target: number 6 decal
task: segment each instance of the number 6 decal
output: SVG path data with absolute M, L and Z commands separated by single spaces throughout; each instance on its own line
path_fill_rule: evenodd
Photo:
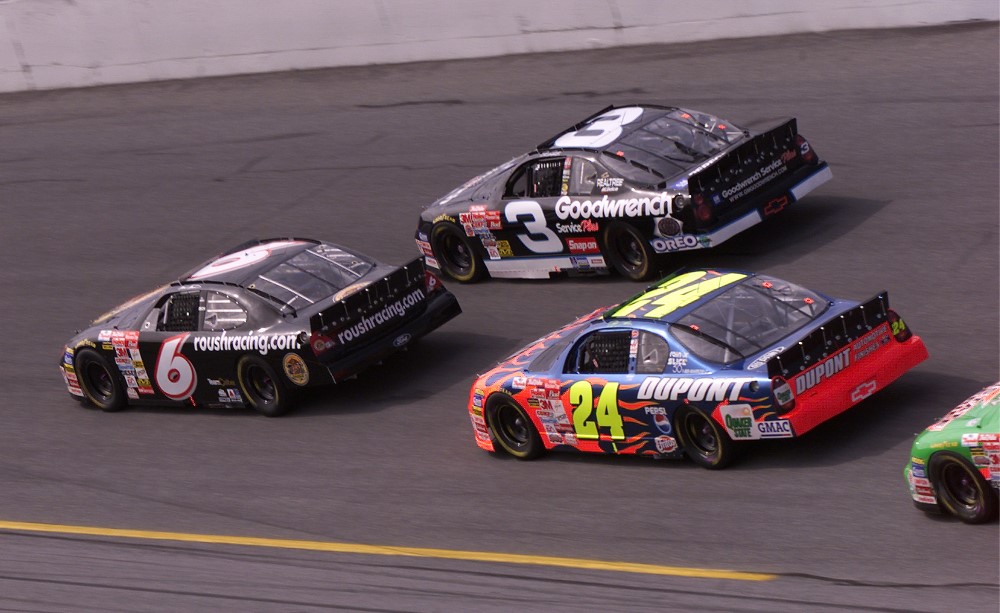
M 193 365 L 180 351 L 182 346 L 189 334 L 185 333 L 168 338 L 163 342 L 158 355 L 155 373 L 155 380 L 162 393 L 172 400 L 183 400 L 191 396 L 195 388 L 196 382 L 196 375 Z
M 511 201 L 505 208 L 506 222 L 511 223 L 522 223 L 528 232 L 516 235 L 527 248 L 535 253 L 558 253 L 564 250 L 562 243 L 557 234 L 547 227 L 541 206 L 538 202 L 529 200 Z M 523 217 L 530 217 L 530 219 L 519 219 Z

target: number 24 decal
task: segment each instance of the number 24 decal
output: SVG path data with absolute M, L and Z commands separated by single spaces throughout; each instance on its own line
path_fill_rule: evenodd
M 593 395 L 593 386 L 587 381 L 578 381 L 569 388 L 569 401 L 573 408 L 572 412 L 574 428 L 577 436 L 581 439 L 599 439 L 599 428 L 609 428 L 612 440 L 624 440 L 623 421 L 618 410 L 618 392 L 619 384 L 610 382 L 604 386 L 595 406 Z
M 506 221 L 511 224 L 522 223 L 528 232 L 516 234 L 526 248 L 535 253 L 558 253 L 564 250 L 563 244 L 556 233 L 547 226 L 541 206 L 538 202 L 530 200 L 519 200 L 508 203 L 505 209 Z

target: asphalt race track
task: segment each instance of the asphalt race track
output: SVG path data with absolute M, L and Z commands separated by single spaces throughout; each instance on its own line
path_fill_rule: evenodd
M 998 168 L 998 26 L 982 24 L 929 29 L 853 32 L 33 93 L 0 96 L 0 242 L 4 387 L 0 393 L 0 611 L 594 611 L 667 609 L 713 611 L 986 611 L 998 610 L 999 528 L 926 517 L 912 507 L 901 473 L 914 433 L 998 376 L 998 309 Z M 747 123 L 793 115 L 836 178 L 787 213 L 712 251 L 676 261 L 765 271 L 836 295 L 861 299 L 888 288 L 894 305 L 928 345 L 932 358 L 887 389 L 801 439 L 758 444 L 743 464 L 713 473 L 686 462 L 562 455 L 525 463 L 488 455 L 475 447 L 465 405 L 472 378 L 517 347 L 582 313 L 633 295 L 638 286 L 616 277 L 451 285 L 466 313 L 360 379 L 309 396 L 301 410 L 281 420 L 233 410 L 134 409 L 113 415 L 82 407 L 68 396 L 56 367 L 65 339 L 97 315 L 250 237 L 313 236 L 352 245 L 386 261 L 401 263 L 417 253 L 412 237 L 421 205 L 610 103 L 671 102 Z

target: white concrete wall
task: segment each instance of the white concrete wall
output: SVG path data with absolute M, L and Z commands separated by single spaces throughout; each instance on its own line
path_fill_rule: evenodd
M 922 26 L 979 20 L 1000 21 L 1000 3 L 994 0 L 419 0 L 0 0 L 0 92 L 340 66 L 478 57 L 498 55 L 848 29 Z

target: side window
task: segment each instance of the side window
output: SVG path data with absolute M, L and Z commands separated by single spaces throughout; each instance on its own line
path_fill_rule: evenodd
M 667 341 L 653 333 L 645 331 L 639 331 L 638 348 L 636 359 L 636 373 L 641 374 L 663 374 L 669 355 L 669 347 Z
M 169 295 L 167 299 L 162 305 L 157 323 L 157 330 L 169 332 L 178 331 L 197 331 L 199 322 L 200 292 L 195 291 L 189 292 L 180 292 Z
M 573 157 L 569 187 L 569 195 L 574 196 L 590 196 L 597 193 L 597 179 L 599 171 L 596 165 L 591 161 L 585 158 L 577 157 Z
M 543 198 L 558 197 L 562 191 L 562 182 L 564 162 L 564 157 L 559 159 L 534 162 L 531 166 L 531 189 L 530 196 L 536 198 Z
M 631 330 L 596 331 L 582 340 L 568 357 L 566 367 L 567 372 L 583 374 L 626 374 L 629 369 Z
M 204 316 L 202 326 L 202 331 L 216 331 L 233 330 L 246 324 L 248 318 L 246 310 L 237 302 L 230 297 L 222 293 L 208 290 L 204 295 Z
M 527 196 L 528 192 L 528 165 L 524 165 L 516 170 L 509 179 L 504 194 L 504 198 L 523 198 Z

